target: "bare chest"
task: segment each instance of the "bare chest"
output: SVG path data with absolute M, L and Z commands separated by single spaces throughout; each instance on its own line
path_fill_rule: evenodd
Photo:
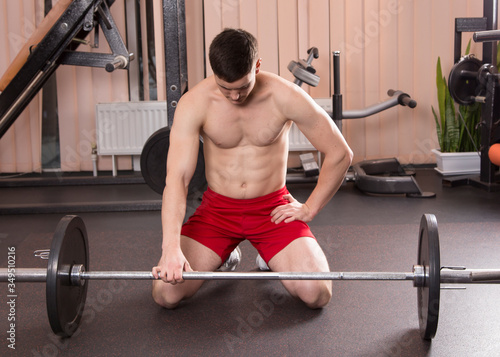
M 287 133 L 290 125 L 286 119 L 274 110 L 265 106 L 251 109 L 245 108 L 232 108 L 225 110 L 212 111 L 207 116 L 203 129 L 204 135 L 214 144 L 220 148 L 231 148 L 248 145 L 262 147 L 271 145 L 278 141 L 283 140 L 283 136 Z

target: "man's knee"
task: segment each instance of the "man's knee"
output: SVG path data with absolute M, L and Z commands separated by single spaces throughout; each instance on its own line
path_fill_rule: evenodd
M 169 309 L 173 309 L 178 306 L 179 303 L 185 298 L 184 295 L 180 294 L 173 289 L 168 289 L 165 282 L 158 281 L 153 282 L 152 295 L 154 301 L 159 305 L 165 308 Z
M 308 307 L 312 309 L 316 309 L 321 308 L 327 305 L 331 299 L 332 295 L 332 285 L 331 281 L 314 281 L 305 281 L 297 286 L 296 296 L 304 302 Z

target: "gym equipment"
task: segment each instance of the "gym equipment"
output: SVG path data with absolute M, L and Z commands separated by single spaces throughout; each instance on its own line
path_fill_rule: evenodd
M 168 127 L 172 128 L 175 110 L 178 102 L 183 94 L 187 91 L 188 85 L 187 56 L 186 28 L 185 9 L 185 0 L 162 0 L 163 16 L 164 38 L 165 68 L 167 112 Z
M 294 83 L 301 87 L 304 82 L 309 85 L 315 87 L 319 84 L 320 77 L 316 75 L 316 71 L 311 64 L 313 60 L 319 58 L 319 50 L 315 47 L 311 47 L 307 52 L 309 56 L 308 56 L 307 60 L 300 60 L 297 62 L 292 60 L 287 67 L 289 71 L 293 74 L 295 78 Z
M 47 310 L 50 324 L 53 330 L 57 335 L 66 336 L 70 336 L 75 332 L 79 325 L 83 313 L 87 292 L 88 284 L 73 284 L 70 279 L 72 275 L 75 262 L 82 262 L 83 266 L 89 267 L 89 253 L 86 229 L 82 219 L 78 217 L 65 216 L 59 223 L 54 235 L 49 255 L 46 279 L 46 298 Z
M 299 156 L 304 172 L 305 176 L 308 177 L 318 176 L 319 174 L 319 167 L 317 163 L 314 158 L 314 155 L 311 153 L 300 154 Z
M 448 82 L 450 93 L 455 102 L 465 105 L 469 105 L 476 102 L 476 97 L 480 94 L 478 93 L 479 75 L 479 71 L 483 63 L 472 55 L 468 55 L 461 58 L 460 61 L 453 66 L 450 72 Z
M 162 194 L 165 186 L 166 172 L 166 165 L 169 146 L 169 139 L 170 131 L 169 127 L 165 127 L 158 130 L 149 137 L 144 146 L 141 155 L 141 173 L 149 187 L 153 189 L 156 193 Z M 203 142 L 200 136 L 197 167 L 189 185 L 188 198 L 194 194 L 204 190 L 206 187 L 205 169 L 203 149 Z
M 416 283 L 417 289 L 417 296 L 420 334 L 423 339 L 432 339 L 436 334 L 439 315 L 440 285 L 440 267 L 439 240 L 437 222 L 435 216 L 422 216 L 419 233 L 418 266 L 424 267 L 426 283 L 422 285 Z
M 349 172 L 346 176 L 346 182 L 355 182 L 356 187 L 365 193 L 382 194 L 404 194 L 408 197 L 425 198 L 436 197 L 435 193 L 422 191 L 412 173 L 406 172 L 396 158 L 377 160 L 369 160 L 353 165 L 353 172 Z M 342 96 L 340 92 L 340 52 L 336 50 L 333 54 L 334 84 L 334 93 L 332 97 L 332 112 L 327 113 L 332 117 L 339 130 L 342 130 L 342 119 L 355 119 L 364 118 L 398 105 L 407 106 L 414 109 L 418 103 L 407 94 L 401 91 L 388 90 L 388 94 L 391 98 L 363 109 L 342 111 Z M 300 86 L 304 83 L 314 86 L 318 85 L 320 77 L 316 75 L 316 71 L 312 66 L 313 59 L 318 58 L 319 54 L 317 47 L 312 47 L 307 51 L 309 55 L 307 61 L 301 60 L 299 62 L 291 61 L 288 68 L 295 78 L 294 83 Z M 309 182 L 308 178 L 319 175 L 319 168 L 314 159 L 307 161 L 305 166 L 301 157 L 303 169 L 306 177 L 302 179 L 295 178 L 293 182 Z
M 442 179 L 449 185 L 453 186 L 469 184 L 491 191 L 500 191 L 500 178 L 497 173 L 498 168 L 490 159 L 488 154 L 491 146 L 500 141 L 500 127 L 498 123 L 498 107 L 500 100 L 500 93 L 497 88 L 500 76 L 497 72 L 497 48 L 496 41 L 500 41 L 500 33 L 497 29 L 498 7 L 498 0 L 483 0 L 483 17 L 471 18 L 455 18 L 454 65 L 450 72 L 448 82 L 450 93 L 455 102 L 462 105 L 471 105 L 475 103 L 481 103 L 481 140 L 480 147 L 481 155 L 480 177 L 466 176 Z M 473 41 L 482 43 L 482 61 L 470 56 L 461 57 L 462 43 L 462 32 L 473 32 Z
M 32 50 L 26 61 L 22 58 L 14 62 L 12 66 L 6 72 L 6 77 L 2 79 L 2 84 L 5 88 L 0 95 L 0 138 L 2 137 L 60 64 L 97 67 L 105 68 L 109 71 L 120 68 L 126 69 L 135 56 L 128 52 L 115 24 L 109 8 L 115 0 L 74 0 L 69 4 L 65 1 L 60 3 L 65 6 L 54 6 L 55 16 L 61 14 L 57 20 L 52 19 L 37 31 L 29 43 L 43 37 L 35 46 L 29 46 Z M 75 51 L 87 34 L 94 29 L 94 47 L 98 47 L 99 39 L 99 27 L 105 35 L 112 53 L 108 54 L 104 53 Z M 47 30 L 46 34 L 40 33 Z
M 418 198 L 431 198 L 437 196 L 432 192 L 426 192 L 422 191 L 412 173 L 407 173 L 396 158 L 389 159 L 367 160 L 353 165 L 354 174 L 347 173 L 346 181 L 354 181 L 357 188 L 366 193 L 375 194 L 406 194 L 407 197 Z M 388 90 L 387 94 L 392 97 L 382 102 L 360 110 L 353 110 L 343 111 L 342 96 L 340 89 L 340 51 L 333 52 L 334 82 L 334 93 L 332 97 L 332 111 L 331 116 L 341 131 L 342 128 L 342 119 L 353 119 L 364 118 L 398 105 L 407 106 L 411 108 L 415 108 L 417 104 L 408 94 L 398 90 Z
M 412 173 L 407 172 L 401 165 L 396 158 L 388 158 L 390 159 L 368 160 L 357 163 L 352 166 L 354 177 L 350 175 L 345 179 L 348 181 L 354 181 L 357 188 L 366 193 L 381 194 L 404 194 L 408 197 L 417 198 L 432 198 L 437 195 L 433 192 L 422 191 Z
M 87 280 L 109 280 L 113 279 L 142 280 L 150 280 L 155 278 L 150 271 L 88 271 L 89 252 L 86 229 L 82 219 L 77 216 L 64 216 L 57 226 L 51 246 L 47 269 L 39 268 L 16 268 L 14 272 L 6 268 L 0 269 L 0 282 L 18 283 L 25 282 L 46 282 L 47 309 L 51 328 L 58 336 L 69 337 L 77 331 L 83 312 L 88 286 Z M 500 283 L 500 269 L 471 269 L 447 267 L 441 268 L 440 262 L 439 239 L 437 221 L 434 215 L 424 214 L 421 220 L 419 230 L 418 259 L 411 272 L 334 272 L 316 273 L 294 272 L 185 272 L 182 277 L 186 280 L 328 280 L 413 281 L 413 286 L 417 288 L 419 325 L 421 337 L 428 340 L 434 337 L 437 329 L 439 313 L 440 283 L 458 284 L 471 283 Z

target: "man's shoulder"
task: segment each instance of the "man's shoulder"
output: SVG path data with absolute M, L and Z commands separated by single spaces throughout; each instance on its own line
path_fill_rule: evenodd
M 262 71 L 260 71 L 259 74 L 262 80 L 266 81 L 273 84 L 280 85 L 287 85 L 291 83 L 291 82 L 276 74 L 272 72 Z
M 300 91 L 300 87 L 296 85 L 292 82 L 282 77 L 271 72 L 261 72 L 257 75 L 261 77 L 260 78 L 261 86 L 262 90 L 270 95 L 276 100 L 283 102 L 288 102 L 291 97 L 296 95 Z
M 212 81 L 210 77 L 204 79 L 191 88 L 181 97 L 181 101 L 188 103 L 201 103 L 208 99 L 211 93 L 215 90 L 213 78 Z
M 271 72 L 267 72 L 261 71 L 257 76 L 261 84 L 262 89 L 267 92 L 271 92 L 273 97 L 286 97 L 290 95 L 294 91 L 297 89 L 295 84 L 280 76 Z

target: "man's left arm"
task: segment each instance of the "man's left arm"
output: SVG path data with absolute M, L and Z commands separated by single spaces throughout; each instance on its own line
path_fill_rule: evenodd
M 273 222 L 278 223 L 282 221 L 289 222 L 296 220 L 307 222 L 311 221 L 332 198 L 340 187 L 351 163 L 353 154 L 342 134 L 328 115 L 312 98 L 301 89 L 297 87 L 291 89 L 291 94 L 287 99 L 283 110 L 286 117 L 294 122 L 315 148 L 322 153 L 324 158 L 316 186 L 305 203 L 301 204 L 291 196 L 286 197 L 291 203 L 277 208 L 271 214 Z

